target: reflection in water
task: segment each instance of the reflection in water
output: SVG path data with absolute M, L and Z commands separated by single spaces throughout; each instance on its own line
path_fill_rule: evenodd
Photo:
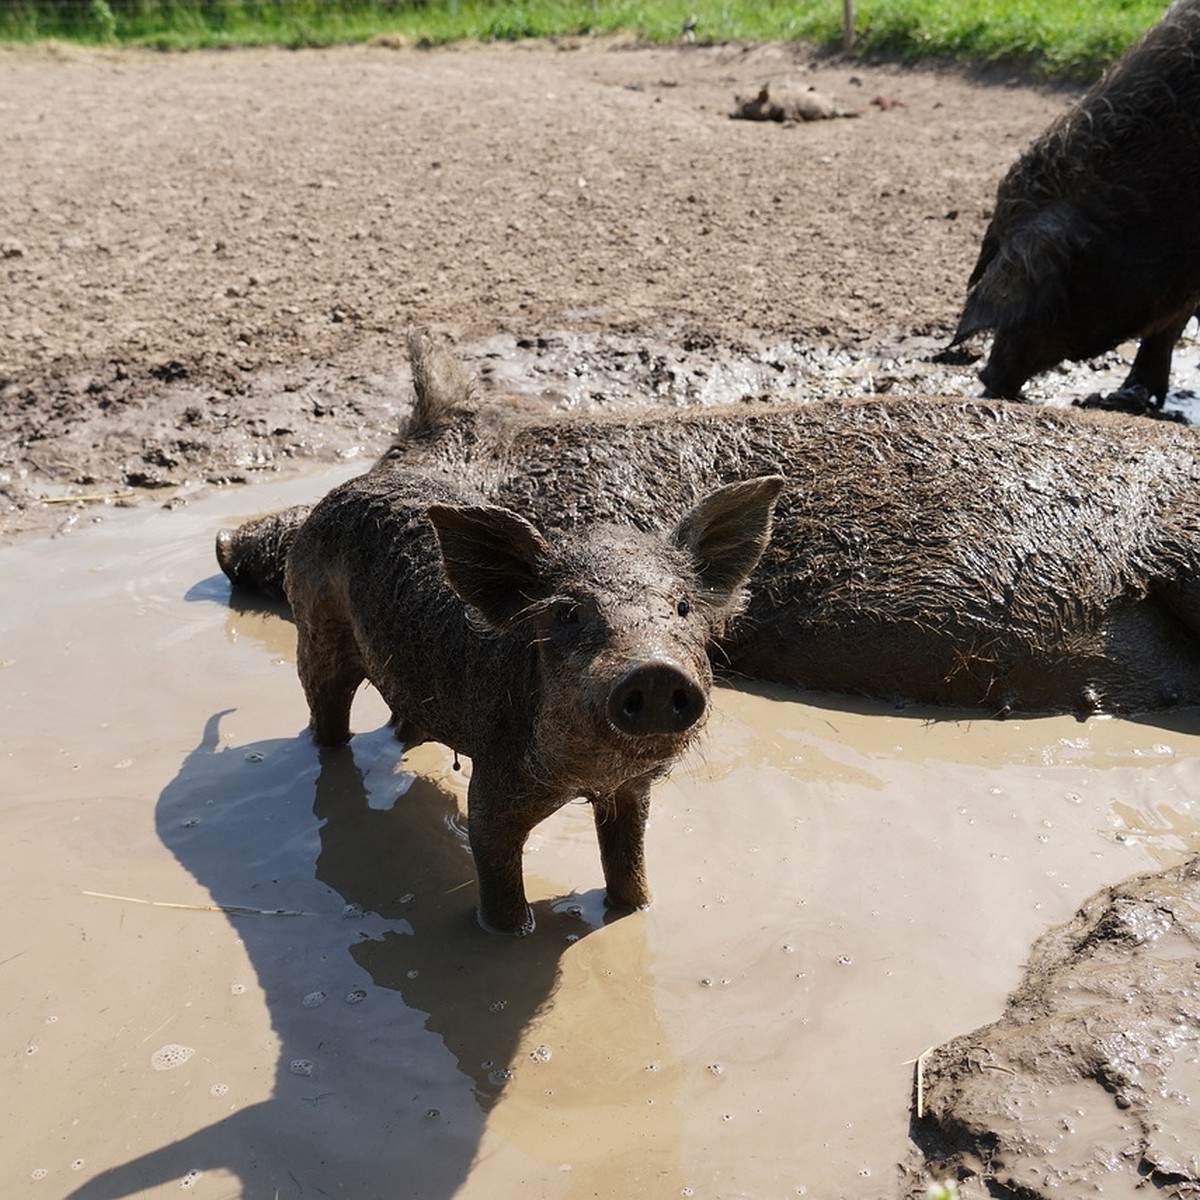
M 557 911 L 544 901 L 534 903 L 537 932 L 520 941 L 483 934 L 474 920 L 474 872 L 464 827 L 453 799 L 424 779 L 404 774 L 396 801 L 387 809 L 372 808 L 363 771 L 346 750 L 322 751 L 314 812 L 322 821 L 316 875 L 354 907 L 400 924 L 352 944 L 350 953 L 377 985 L 400 993 L 407 1006 L 426 1015 L 425 1028 L 441 1036 L 463 1073 L 474 1080 L 477 1098 L 487 1107 L 507 1080 L 520 1033 L 554 993 L 563 950 L 589 930 L 577 909 Z
M 396 768 L 399 748 L 386 729 L 356 738 L 353 749 L 318 753 L 306 737 L 221 749 L 218 713 L 157 803 L 158 835 L 222 906 L 302 915 L 230 915 L 254 965 L 280 1046 L 273 1096 L 105 1173 L 70 1194 L 78 1198 L 121 1197 L 201 1171 L 222 1170 L 238 1177 L 243 1197 L 337 1194 L 364 1198 L 394 1195 L 398 1169 L 404 1173 L 404 1194 L 431 1198 L 456 1194 L 476 1157 L 489 1110 L 507 1078 L 523 1032 L 556 989 L 563 953 L 592 930 L 575 907 L 535 902 L 538 930 L 521 941 L 485 935 L 475 924 L 473 872 L 453 797 L 433 783 Z M 313 822 L 302 803 L 313 796 Z

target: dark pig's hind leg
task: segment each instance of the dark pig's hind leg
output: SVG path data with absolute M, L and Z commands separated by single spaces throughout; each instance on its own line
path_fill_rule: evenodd
M 611 908 L 634 910 L 647 907 L 650 901 L 645 865 L 644 848 L 645 827 L 649 811 L 649 781 L 642 780 L 631 782 L 610 795 L 593 798 L 593 812 L 606 886 L 606 904 Z
M 1162 409 L 1169 388 L 1171 367 L 1174 349 L 1185 327 L 1193 315 L 1194 305 L 1189 304 L 1186 309 L 1171 320 L 1165 327 L 1142 338 L 1135 359 L 1125 380 L 1116 391 L 1106 394 L 1096 393 L 1077 403 L 1081 407 L 1129 413 L 1133 415 L 1157 415 L 1157 411 Z
M 1194 314 L 1194 305 L 1189 304 L 1186 309 L 1162 329 L 1143 338 L 1128 376 L 1120 388 L 1122 392 L 1135 388 L 1141 388 L 1155 401 L 1156 407 L 1162 408 L 1169 386 L 1171 365 L 1174 349 L 1185 327 Z

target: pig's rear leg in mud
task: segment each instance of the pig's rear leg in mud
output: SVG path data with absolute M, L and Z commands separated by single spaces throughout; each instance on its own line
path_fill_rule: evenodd
M 303 620 L 298 612 L 297 669 L 310 709 L 310 727 L 314 741 L 320 746 L 335 747 L 345 745 L 350 739 L 350 712 L 355 694 L 367 676 L 350 623 L 335 619 Z
M 1189 304 L 1181 313 L 1172 318 L 1164 328 L 1143 337 L 1131 368 L 1122 385 L 1114 393 L 1090 395 L 1080 406 L 1145 415 L 1150 408 L 1161 410 L 1169 388 L 1171 366 L 1175 347 L 1184 330 L 1194 314 L 1194 305 Z

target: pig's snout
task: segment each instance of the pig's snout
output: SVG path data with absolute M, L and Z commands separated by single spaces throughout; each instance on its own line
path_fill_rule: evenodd
M 699 684 L 678 665 L 664 660 L 637 665 L 627 672 L 612 689 L 608 702 L 609 718 L 617 729 L 626 734 L 640 736 L 682 733 L 698 723 L 706 711 L 706 696 Z

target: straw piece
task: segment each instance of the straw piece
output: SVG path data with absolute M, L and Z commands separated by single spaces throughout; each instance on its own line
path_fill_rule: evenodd
M 281 909 L 269 910 L 239 905 L 191 904 L 157 901 L 86 890 L 81 893 L 88 896 L 157 907 L 197 911 L 218 912 L 230 915 L 280 916 L 315 916 L 316 914 L 302 911 Z
M 39 498 L 43 504 L 58 504 L 104 502 L 122 499 L 132 498 L 135 494 L 132 490 L 120 491 L 122 492 L 99 493 L 51 497 L 44 496 Z

